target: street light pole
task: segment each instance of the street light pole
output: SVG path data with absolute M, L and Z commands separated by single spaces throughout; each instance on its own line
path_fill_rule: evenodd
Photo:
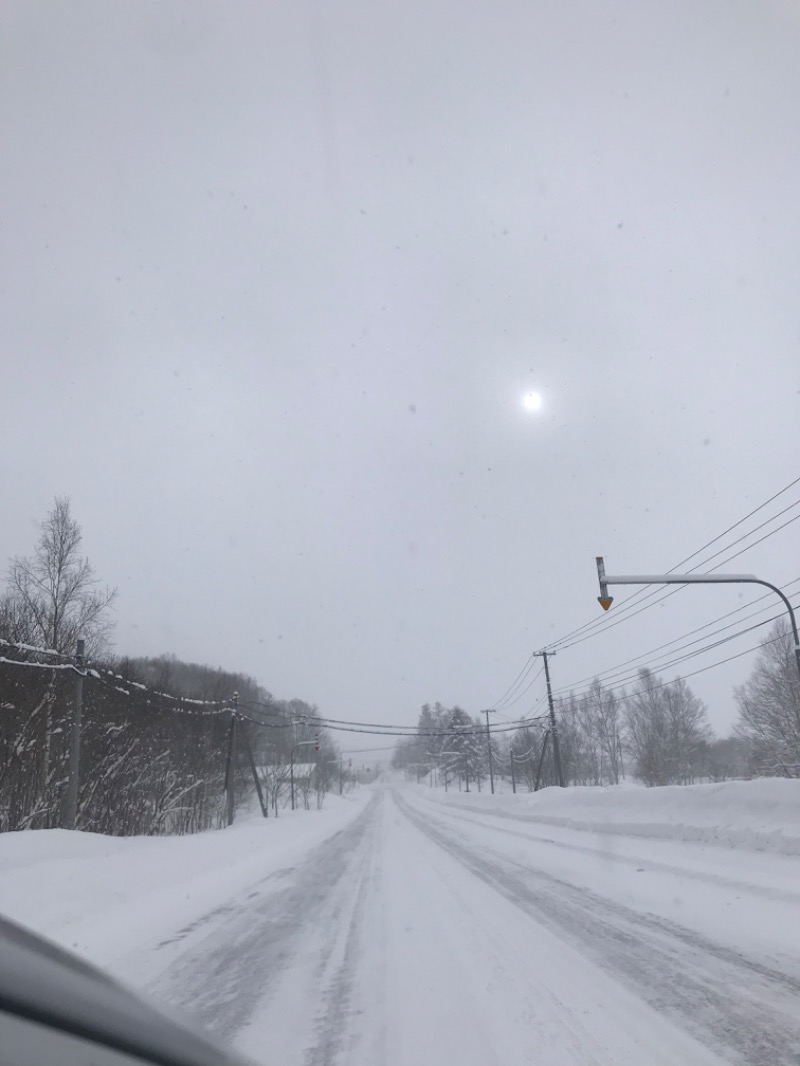
M 635 575 L 606 575 L 603 557 L 596 557 L 596 561 L 601 595 L 598 599 L 604 610 L 608 610 L 613 602 L 613 597 L 608 596 L 607 585 L 630 584 L 644 585 L 655 584 L 707 584 L 740 583 L 758 584 L 771 590 L 781 599 L 788 613 L 794 641 L 794 651 L 799 678 L 800 676 L 800 638 L 793 608 L 784 593 L 776 586 L 753 575 L 745 574 L 721 575 L 711 574 L 697 575 L 693 574 Z M 798 721 L 800 724 L 800 701 L 798 701 Z

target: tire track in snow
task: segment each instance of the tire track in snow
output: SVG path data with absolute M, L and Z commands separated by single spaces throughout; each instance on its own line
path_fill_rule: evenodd
M 486 858 L 453 830 L 426 812 L 424 816 L 395 793 L 395 804 L 418 830 L 529 916 L 577 946 L 653 1006 L 711 1048 L 748 1066 L 796 1066 L 800 1059 L 800 982 L 664 919 L 631 910 L 553 876 L 498 855 Z
M 314 849 L 299 866 L 279 872 L 287 885 L 254 901 L 252 891 L 239 902 L 210 912 L 207 921 L 201 919 L 180 932 L 187 936 L 203 929 L 204 935 L 190 944 L 149 989 L 150 993 L 197 1017 L 204 1026 L 229 1041 L 249 1022 L 254 1012 L 281 990 L 282 977 L 296 966 L 299 954 L 307 956 L 308 981 L 318 998 L 327 996 L 332 1003 L 336 998 L 330 988 L 340 967 L 331 968 L 342 928 L 353 924 L 353 867 L 363 860 L 363 850 L 372 836 L 378 812 L 374 799 L 351 824 Z M 321 1033 L 316 1043 L 336 1044 L 333 1022 L 325 1028 L 324 1019 L 317 1023 Z M 311 1059 L 308 1066 L 324 1066 L 329 1060 L 323 1056 Z M 318 930 L 327 930 L 328 936 L 320 939 Z M 277 879 L 272 874 L 265 882 Z M 344 997 L 345 983 L 339 998 Z
M 325 986 L 321 996 L 322 1001 L 315 1025 L 315 1045 L 306 1053 L 305 1066 L 333 1066 L 343 1048 L 351 1015 L 351 999 L 354 979 L 361 948 L 361 929 L 365 902 L 373 880 L 372 870 L 367 871 L 362 863 L 358 873 L 358 888 L 351 907 L 347 923 L 342 923 L 343 930 L 341 951 L 331 953 L 334 957 L 334 965 L 326 968 L 332 971 L 325 978 Z M 375 821 L 370 824 L 365 843 L 370 855 L 374 858 L 373 840 L 375 831 Z M 384 798 L 382 792 L 377 798 L 381 805 Z
M 615 853 L 600 849 L 596 845 L 560 840 L 542 834 L 559 828 L 573 833 L 584 832 L 599 835 L 602 831 L 595 826 L 585 829 L 575 826 L 566 826 L 534 816 L 529 817 L 504 811 L 490 811 L 482 810 L 468 813 L 453 807 L 437 807 L 437 813 L 444 817 L 476 825 L 533 842 L 547 844 L 563 850 L 596 856 L 601 855 L 605 861 L 636 868 L 644 863 L 648 869 L 708 883 L 787 903 L 800 907 L 800 891 L 789 891 L 741 881 L 731 877 L 655 860 L 651 857 L 641 858 L 634 855 Z M 693 842 L 674 841 L 669 838 L 651 837 L 647 841 L 674 843 L 697 843 Z M 497 824 L 497 820 L 515 822 L 519 828 L 515 829 Z

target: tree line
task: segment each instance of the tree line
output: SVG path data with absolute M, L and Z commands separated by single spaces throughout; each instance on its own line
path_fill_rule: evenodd
M 88 668 L 84 678 L 78 828 L 115 835 L 195 832 L 223 825 L 230 812 L 225 792 L 226 771 L 231 761 L 228 795 L 235 806 L 249 799 L 255 787 L 254 768 L 269 812 L 275 815 L 290 801 L 290 752 L 301 741 L 315 756 L 298 758 L 296 802 L 303 805 L 320 804 L 330 787 L 344 788 L 344 768 L 316 707 L 299 700 L 277 700 L 250 676 L 180 661 L 169 655 L 150 658 L 117 657 L 110 653 L 115 591 L 102 585 L 81 550 L 81 530 L 66 498 L 58 498 L 44 522 L 32 556 L 11 559 L 0 611 L 0 831 L 59 827 L 63 820 L 76 676 L 71 664 L 79 637 L 85 639 Z M 237 743 L 230 761 L 231 719 L 237 709 Z
M 115 590 L 103 585 L 81 551 L 81 530 L 66 498 L 55 499 L 31 556 L 12 558 L 0 600 L 0 831 L 62 825 L 75 694 L 73 660 L 78 637 L 85 639 L 89 666 L 83 687 L 84 716 L 77 826 L 111 834 L 194 832 L 222 825 L 234 807 L 249 798 L 258 779 L 267 812 L 279 813 L 291 795 L 290 755 L 296 744 L 320 737 L 314 772 L 298 771 L 296 801 L 321 804 L 327 789 L 345 786 L 345 766 L 315 707 L 298 700 L 277 700 L 252 677 L 161 656 L 150 658 L 118 657 L 111 652 Z M 800 693 L 789 627 L 779 621 L 764 641 L 749 680 L 734 692 L 739 715 L 732 737 L 714 738 L 704 705 L 681 677 L 668 682 L 644 668 L 631 688 L 621 691 L 595 680 L 586 693 L 564 695 L 554 703 L 566 784 L 591 785 L 614 783 L 631 774 L 649 786 L 762 775 L 800 777 Z M 432 771 L 482 787 L 491 768 L 529 788 L 558 781 L 545 720 L 504 732 L 501 718 L 487 737 L 483 721 L 459 707 L 422 706 L 415 735 L 399 743 L 392 762 L 421 776 Z M 239 694 L 238 742 L 228 776 L 234 693 Z
M 623 691 L 595 679 L 585 694 L 570 693 L 553 701 L 565 784 L 576 785 L 617 784 L 628 775 L 650 787 L 763 776 L 800 777 L 800 693 L 791 632 L 787 623 L 779 619 L 762 643 L 750 678 L 733 692 L 739 713 L 731 736 L 717 739 L 711 730 L 706 706 L 680 677 L 668 682 L 647 668 L 640 669 L 635 683 Z M 508 730 L 500 719 L 487 736 L 484 723 L 461 708 L 425 703 L 418 716 L 417 734 L 398 742 L 392 765 L 425 776 L 434 772 L 470 781 L 479 789 L 490 773 L 490 758 L 495 772 L 510 777 L 512 764 L 516 781 L 530 788 L 558 783 L 547 717 Z

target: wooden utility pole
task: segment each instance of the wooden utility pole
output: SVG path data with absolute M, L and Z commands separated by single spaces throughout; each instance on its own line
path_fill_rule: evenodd
M 537 768 L 534 788 L 534 792 L 539 791 L 542 770 L 548 743 L 550 736 L 550 730 L 548 729 L 544 735 L 542 748 Z
M 487 709 L 484 712 L 486 716 L 486 730 L 488 754 L 488 759 L 491 793 L 494 794 L 493 760 L 489 721 L 489 714 L 494 712 Z
M 78 639 L 75 660 L 75 678 L 74 701 L 69 758 L 67 791 L 64 812 L 64 828 L 71 830 L 76 829 L 79 788 L 82 700 L 84 671 L 85 643 L 84 639 Z
M 265 804 L 261 783 L 259 779 L 251 744 L 245 727 L 243 727 L 242 734 L 243 741 L 253 777 L 256 790 L 263 816 L 268 818 L 268 803 Z
M 236 736 L 238 693 L 234 692 L 232 699 L 232 706 L 226 767 L 225 784 L 227 803 L 227 825 L 230 826 L 234 822 L 235 808 L 235 771 L 236 749 Z
M 552 736 L 553 752 L 559 786 L 563 788 L 565 784 L 561 759 L 560 746 L 555 715 L 548 661 L 548 656 L 554 656 L 555 652 L 544 650 L 540 652 L 533 652 L 534 656 L 543 657 L 549 707 L 550 729 Z

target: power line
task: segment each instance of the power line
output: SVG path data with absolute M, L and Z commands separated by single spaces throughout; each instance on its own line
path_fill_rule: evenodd
M 531 654 L 522 669 L 509 687 L 504 693 L 492 706 L 496 711 L 503 702 L 514 690 L 527 672 L 528 673 L 535 663 L 535 657 Z
M 475 725 L 439 730 L 421 731 L 415 728 L 410 733 L 405 726 L 399 731 L 397 727 L 383 726 L 378 723 L 342 724 L 334 720 L 315 717 L 312 721 L 303 716 L 284 722 L 270 722 L 246 716 L 241 711 L 237 711 L 240 717 L 268 728 L 289 729 L 299 722 L 319 731 L 328 731 L 411 739 L 435 737 L 443 738 L 466 737 L 475 737 L 482 738 L 485 734 L 485 727 Z M 507 726 L 494 726 L 491 730 L 492 735 L 513 732 L 520 728 L 520 723 L 514 723 Z M 242 701 L 238 706 L 249 708 L 252 714 L 263 714 L 246 701 Z M 523 725 L 527 725 L 540 719 L 529 719 Z
M 63 659 L 71 659 L 71 656 L 61 653 L 54 649 L 49 649 L 37 647 L 23 642 L 13 642 L 0 638 L 0 646 L 18 649 L 25 652 L 56 657 Z
M 111 670 L 99 670 L 95 668 L 90 668 L 87 674 L 102 681 L 104 679 L 99 675 L 103 674 L 125 685 L 142 693 L 164 699 L 192 705 L 208 707 L 220 707 L 225 701 L 218 700 L 211 701 L 182 696 L 177 696 L 149 688 L 143 683 L 129 680 Z
M 664 588 L 657 588 L 648 592 L 646 587 L 636 591 L 618 603 L 615 620 L 610 625 L 602 618 L 594 617 L 551 643 L 551 647 L 565 649 L 583 641 L 579 638 L 586 639 L 597 634 L 601 627 L 603 632 L 639 614 L 647 606 L 642 606 L 643 602 L 657 596 Z M 742 525 L 791 489 L 800 483 L 800 475 L 727 528 L 669 569 L 666 573 L 673 573 Z M 799 501 L 795 501 L 781 511 L 721 550 L 725 551 L 793 508 Z M 515 686 L 533 658 L 532 656 L 503 695 L 496 703 L 500 704 Z M 680 589 L 674 589 L 659 598 L 658 602 L 676 593 Z M 632 613 L 628 613 L 634 605 L 641 608 Z M 699 568 L 704 562 L 700 562 L 693 569 Z M 716 557 L 717 553 L 707 561 Z
M 132 686 L 136 690 L 134 694 L 128 689 L 105 679 L 95 670 L 87 670 L 86 676 L 90 677 L 106 688 L 117 692 L 130 698 L 133 695 L 143 695 L 157 700 L 166 700 L 175 705 L 169 708 L 172 712 L 198 716 L 214 716 L 230 711 L 231 707 L 222 701 L 202 701 L 186 697 L 175 696 L 149 689 L 138 683 Z
M 425 738 L 475 738 L 480 739 L 485 736 L 485 728 L 475 727 L 458 730 L 422 731 L 414 733 L 400 732 L 389 729 L 379 729 L 351 726 L 340 726 L 326 721 L 317 726 L 320 730 L 387 737 L 392 736 L 408 739 Z M 492 729 L 492 735 L 515 732 L 521 727 L 515 723 L 513 726 Z M 270 723 L 260 723 L 259 724 L 270 725 Z M 539 719 L 532 719 L 531 722 Z
M 727 663 L 736 660 L 779 641 L 783 638 L 779 636 L 761 642 L 757 645 L 711 664 L 688 673 L 682 673 L 679 679 L 684 680 L 709 671 Z M 616 697 L 619 703 L 635 697 L 636 693 L 629 693 L 624 691 L 624 685 L 618 684 L 604 689 L 604 693 L 615 693 L 622 690 L 623 695 Z M 667 687 L 675 681 L 665 681 L 653 686 L 653 690 Z M 577 693 L 579 697 L 586 693 Z M 718 643 L 725 643 L 728 641 L 722 641 Z
M 88 667 L 85 676 L 91 677 L 123 694 L 130 696 L 133 689 L 139 693 L 183 704 L 201 707 L 220 707 L 225 701 L 218 700 L 212 701 L 183 696 L 178 696 L 152 689 L 143 683 L 126 678 L 110 669 L 95 667 Z M 77 671 L 77 666 L 72 662 L 57 664 L 32 662 L 28 660 L 11 659 L 0 655 L 0 664 L 39 669 Z M 66 659 L 72 658 L 53 650 L 43 649 L 18 642 L 10 642 L 0 638 L 1 645 L 39 654 L 47 654 Z M 104 679 L 109 678 L 120 684 L 114 685 Z
M 571 631 L 563 637 L 553 642 L 551 646 L 563 650 L 573 647 L 616 626 L 628 621 L 683 589 L 679 587 L 666 591 L 662 585 L 648 590 L 645 586 L 622 602 L 613 621 L 609 624 L 605 618 L 596 618 Z M 800 477 L 797 477 L 742 518 L 671 568 L 667 573 L 672 573 L 728 535 L 800 482 Z M 711 555 L 698 562 L 690 569 L 690 573 L 709 563 L 792 510 L 800 504 L 800 499 L 792 502 L 755 527 L 747 531 Z M 743 554 L 800 519 L 800 515 L 796 515 L 756 540 L 746 545 L 739 551 L 727 556 L 708 571 L 713 572 Z M 661 646 L 666 647 L 714 623 L 710 623 Z M 645 656 L 641 655 L 625 662 L 622 666 Z
M 782 639 L 780 636 L 762 642 L 741 652 L 687 674 L 682 675 L 682 680 L 692 677 L 716 668 L 729 662 L 733 661 L 778 641 Z M 667 687 L 674 682 L 664 682 L 652 687 L 657 688 Z M 632 698 L 634 694 L 625 694 L 619 699 L 622 701 Z
M 343 755 L 345 754 L 350 755 L 357 754 L 355 755 L 386 751 L 396 751 L 396 745 L 391 745 L 389 746 L 383 746 L 365 749 L 357 749 L 343 750 L 339 753 Z
M 71 671 L 76 672 L 76 667 L 70 663 L 41 663 L 22 660 L 14 660 L 0 655 L 0 664 L 8 665 L 26 668 L 42 669 L 52 671 Z
M 542 676 L 543 668 L 541 668 L 535 676 L 530 681 L 526 687 L 512 700 L 505 704 L 503 709 L 507 709 L 515 704 L 531 689 L 538 679 Z M 532 655 L 532 661 L 535 661 L 534 657 Z
M 560 694 L 586 682 L 610 677 L 619 672 L 625 667 L 641 659 L 646 659 L 669 647 L 726 619 L 766 599 L 772 598 L 772 593 L 766 593 L 749 604 L 742 605 L 692 630 L 643 653 L 632 657 L 620 663 L 573 682 L 569 685 L 559 687 L 558 692 Z M 738 621 L 706 634 L 707 637 L 721 633 L 742 621 L 755 617 L 773 608 L 771 604 L 747 615 Z M 692 641 L 673 650 L 678 651 L 692 646 L 705 637 Z M 800 577 L 782 586 L 783 592 L 800 581 Z M 765 620 L 761 624 L 766 624 L 782 616 L 778 615 Z
M 616 614 L 613 621 L 608 622 L 604 616 L 598 619 L 596 628 L 571 641 L 557 645 L 562 651 L 574 647 L 589 639 L 628 621 L 669 598 L 685 590 L 682 585 L 666 590 L 664 586 L 656 584 L 655 586 L 644 586 L 651 589 L 637 604 L 632 604 L 628 601 L 623 602 L 628 605 L 623 608 L 623 612 Z M 724 559 L 707 572 L 713 573 L 722 566 L 743 554 L 794 522 L 800 520 L 800 515 L 797 515 L 763 537 Z M 687 573 L 693 573 L 722 553 L 718 552 L 688 570 Z M 757 530 L 753 530 L 725 547 L 722 551 L 726 551 Z M 671 573 L 678 568 L 676 566 L 666 573 Z M 798 499 L 792 507 L 800 503 Z M 645 603 L 648 599 L 654 602 Z M 770 521 L 779 516 L 775 515 Z
M 614 686 L 624 685 L 633 681 L 638 677 L 640 670 L 649 669 L 653 671 L 664 671 L 696 657 L 707 653 L 746 634 L 754 631 L 783 616 L 777 615 L 767 619 L 707 645 L 674 659 L 654 664 L 647 664 L 614 680 Z
M 669 569 L 667 573 L 673 573 L 727 535 L 784 494 L 800 482 L 800 477 L 798 477 L 735 523 Z M 558 647 L 587 629 L 594 629 L 603 625 L 603 619 L 596 617 L 551 643 L 553 647 Z M 744 534 L 720 551 L 725 551 L 778 517 L 798 504 L 799 499 L 774 515 L 759 527 Z M 654 596 L 658 590 L 645 594 L 646 588 L 633 593 L 618 604 L 617 613 L 631 605 L 634 600 Z M 690 573 L 704 565 L 702 561 L 691 568 Z M 715 558 L 718 553 L 709 558 Z
M 326 727 L 337 726 L 346 731 L 346 727 L 363 728 L 374 730 L 393 731 L 387 735 L 409 736 L 428 735 L 456 735 L 470 732 L 485 733 L 485 727 L 479 724 L 447 731 L 420 731 L 417 726 L 408 724 L 389 724 L 385 723 L 341 720 L 321 716 L 302 713 L 295 714 L 260 701 L 243 700 L 240 705 L 264 709 L 264 713 L 280 716 L 292 715 L 294 721 L 312 724 L 317 723 Z M 519 719 L 506 725 L 493 725 L 490 732 L 503 732 L 518 728 L 520 724 L 524 724 L 525 719 Z

